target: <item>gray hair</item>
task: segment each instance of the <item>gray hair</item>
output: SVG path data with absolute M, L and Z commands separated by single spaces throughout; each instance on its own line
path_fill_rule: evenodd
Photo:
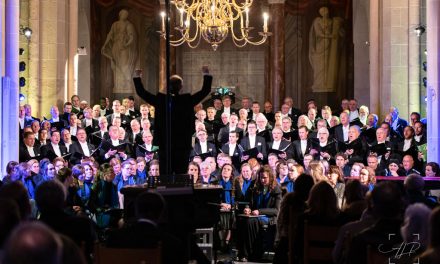
M 420 203 L 416 203 L 407 207 L 404 218 L 404 222 L 401 228 L 401 234 L 403 239 L 406 243 L 415 242 L 419 242 L 422 249 L 427 247 L 429 242 L 429 222 L 431 210 L 424 204 Z

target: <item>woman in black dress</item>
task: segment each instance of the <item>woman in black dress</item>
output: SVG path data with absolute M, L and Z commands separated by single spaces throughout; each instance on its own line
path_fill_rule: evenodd
M 264 242 L 270 247 L 273 246 L 273 241 L 275 234 L 275 226 L 281 201 L 281 190 L 270 167 L 266 165 L 258 171 L 258 177 L 256 181 L 255 186 L 252 190 L 252 196 L 250 206 L 243 210 L 243 214 L 239 215 L 237 219 L 238 243 L 238 256 L 241 261 L 247 261 L 248 258 L 255 260 L 260 260 L 264 250 Z

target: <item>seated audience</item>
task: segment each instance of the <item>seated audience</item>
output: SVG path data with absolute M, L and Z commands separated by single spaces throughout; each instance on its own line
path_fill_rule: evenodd
M 421 203 L 425 204 L 427 206 L 432 209 L 437 206 L 439 205 L 437 201 L 431 198 L 425 196 L 423 191 L 424 189 L 425 183 L 423 177 L 417 174 L 411 174 L 405 179 L 404 183 L 404 187 L 406 192 L 406 197 L 405 197 L 408 204 Z
M 305 174 L 301 174 L 295 181 L 295 191 L 285 195 L 281 203 L 277 223 L 277 239 L 275 251 L 274 263 L 288 263 L 288 252 L 293 249 L 289 248 L 288 249 L 289 237 L 295 237 L 295 233 L 298 223 L 298 219 L 299 215 L 303 214 L 307 207 L 306 202 L 309 196 L 310 191 L 314 184 L 313 178 L 309 175 Z
M 309 225 L 339 226 L 343 224 L 343 220 L 337 203 L 338 203 L 337 198 L 333 189 L 326 181 L 320 181 L 314 185 L 310 192 L 307 202 L 308 207 L 303 214 L 298 217 L 297 227 L 295 232 L 293 258 L 297 261 L 302 261 L 303 257 L 304 239 L 304 224 L 306 220 Z
M 72 216 L 67 214 L 64 210 L 66 198 L 66 192 L 61 183 L 57 181 L 49 181 L 43 183 L 37 188 L 36 195 L 36 200 L 37 206 L 41 214 L 39 220 L 47 225 L 57 232 L 65 235 L 72 239 L 78 246 L 82 247 L 84 246 L 87 257 L 93 252 L 93 248 L 96 236 L 92 221 L 86 217 Z
M 110 232 L 107 241 L 107 247 L 126 248 L 149 248 L 156 247 L 160 241 L 162 252 L 161 257 L 163 263 L 187 263 L 185 252 L 182 242 L 173 236 L 160 229 L 159 222 L 164 216 L 166 204 L 164 198 L 158 193 L 145 191 L 136 198 L 135 205 L 136 222 L 132 225 L 128 225 L 122 228 Z
M 367 263 L 367 249 L 369 248 L 375 250 L 381 245 L 381 251 L 387 251 L 392 254 L 392 248 L 397 244 L 399 244 L 403 241 L 400 233 L 400 227 L 402 223 L 401 215 L 403 206 L 402 195 L 398 186 L 393 182 L 381 182 L 375 186 L 372 192 L 372 200 L 373 214 L 377 220 L 376 223 L 358 233 L 353 235 L 352 241 L 348 249 L 347 258 L 347 263 Z M 389 234 L 396 234 L 393 236 L 389 236 Z
M 430 237 L 428 249 L 420 255 L 420 263 L 433 264 L 440 262 L 440 207 L 438 207 L 432 211 L 429 221 L 430 232 L 429 237 Z

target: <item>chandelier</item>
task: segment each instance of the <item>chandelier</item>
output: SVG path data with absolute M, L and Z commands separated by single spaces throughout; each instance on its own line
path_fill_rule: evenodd
M 219 44 L 227 38 L 229 31 L 231 32 L 231 37 L 235 45 L 239 47 L 243 47 L 248 44 L 255 45 L 262 45 L 271 34 L 268 30 L 268 19 L 269 17 L 267 13 L 263 13 L 263 31 L 259 32 L 260 40 L 254 40 L 250 33 L 254 28 L 249 26 L 249 13 L 253 0 L 244 0 L 241 4 L 234 0 L 190 0 L 191 4 L 188 4 L 186 0 L 175 0 L 171 2 L 175 5 L 177 11 L 178 17 L 176 21 L 178 25 L 174 28 L 181 34 L 179 39 L 170 40 L 171 46 L 178 46 L 187 43 L 189 47 L 196 48 L 200 43 L 201 38 L 211 45 L 214 51 L 218 48 Z M 162 27 L 159 33 L 162 37 L 166 38 L 165 29 L 165 12 L 161 12 L 162 22 Z

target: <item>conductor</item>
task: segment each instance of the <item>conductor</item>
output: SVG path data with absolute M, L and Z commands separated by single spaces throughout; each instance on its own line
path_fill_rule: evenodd
M 154 95 L 144 89 L 141 78 L 142 70 L 136 70 L 133 78 L 136 91 L 139 96 L 148 103 L 152 105 L 156 108 L 156 128 L 154 132 L 159 144 L 159 152 L 160 166 L 161 170 L 166 169 L 166 153 L 167 145 L 170 144 L 171 152 L 170 154 L 171 160 L 168 160 L 171 169 L 170 174 L 174 173 L 179 174 L 186 173 L 187 165 L 191 148 L 191 132 L 194 125 L 193 119 L 194 115 L 194 106 L 201 102 L 211 91 L 212 77 L 207 66 L 203 66 L 202 71 L 204 79 L 202 89 L 194 94 L 179 94 L 183 86 L 183 81 L 180 76 L 174 75 L 170 77 L 169 93 L 169 97 L 171 125 L 171 142 L 167 142 L 166 135 L 166 112 L 167 102 L 166 87 L 162 87 L 156 95 Z

